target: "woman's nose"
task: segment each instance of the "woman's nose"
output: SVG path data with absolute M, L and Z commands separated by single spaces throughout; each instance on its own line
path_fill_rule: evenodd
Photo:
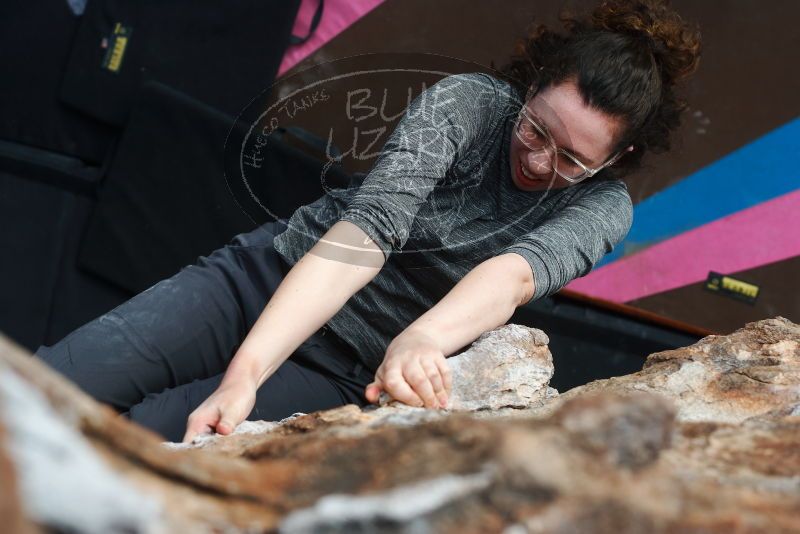
M 530 151 L 526 154 L 526 158 L 529 169 L 536 173 L 540 174 L 552 172 L 553 169 L 552 164 L 552 152 L 546 147 L 541 148 L 541 149 Z

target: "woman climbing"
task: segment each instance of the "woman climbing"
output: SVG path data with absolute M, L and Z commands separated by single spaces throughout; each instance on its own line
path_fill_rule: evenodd
M 562 16 L 563 32 L 538 26 L 518 46 L 507 65 L 494 74 L 470 73 L 446 76 L 413 100 L 368 174 L 357 187 L 333 191 L 294 212 L 290 218 L 262 225 L 75 331 L 52 347 L 41 347 L 36 354 L 101 401 L 172 441 L 214 431 L 228 435 L 244 420 L 277 420 L 297 412 L 309 412 L 352 403 L 363 405 L 376 401 L 381 390 L 409 405 L 446 408 L 452 379 L 446 359 L 487 331 L 506 323 L 518 306 L 552 294 L 577 277 L 583 276 L 628 233 L 632 220 L 632 202 L 622 177 L 639 166 L 644 153 L 669 149 L 669 133 L 677 127 L 684 107 L 673 87 L 698 67 L 700 35 L 662 0 L 608 0 L 583 17 Z

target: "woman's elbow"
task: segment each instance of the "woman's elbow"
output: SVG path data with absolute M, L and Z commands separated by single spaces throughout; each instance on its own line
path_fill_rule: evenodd
M 532 269 L 527 260 L 519 254 L 511 252 L 510 253 L 502 254 L 491 260 L 501 262 L 505 280 L 511 281 L 511 293 L 514 306 L 518 307 L 528 303 L 533 297 L 535 293 L 535 282 Z

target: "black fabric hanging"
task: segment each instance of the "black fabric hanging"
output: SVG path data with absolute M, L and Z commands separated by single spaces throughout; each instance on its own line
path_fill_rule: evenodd
M 79 158 L 88 163 L 101 164 L 108 153 L 116 134 L 114 129 L 61 103 L 58 98 L 59 89 L 73 39 L 80 19 L 71 10 L 65 0 L 3 0 L 0 6 L 0 74 L 0 139 L 23 144 Z
M 73 329 L 116 306 L 128 298 L 129 294 L 82 272 L 77 267 L 77 257 L 80 240 L 93 203 L 92 197 L 50 185 L 49 177 L 55 174 L 54 169 L 42 167 L 42 171 L 48 178 L 42 181 L 35 179 L 35 167 L 25 167 L 26 177 L 0 170 L 0 248 L 4 256 L 0 264 L 0 331 L 32 351 L 40 345 L 56 341 Z
M 113 124 L 124 125 L 141 85 L 148 81 L 158 81 L 225 113 L 235 116 L 253 99 L 272 84 L 290 39 L 300 0 L 164 0 L 89 0 L 72 48 L 60 93 L 63 101 L 90 115 Z
M 143 87 L 140 99 L 133 111 L 109 169 L 83 242 L 80 265 L 125 289 L 138 292 L 227 243 L 234 236 L 272 218 L 267 213 L 245 212 L 236 200 L 243 200 L 241 188 L 232 172 L 226 181 L 224 145 L 234 123 L 232 118 L 169 87 L 152 82 Z M 286 218 L 300 205 L 313 201 L 324 193 L 319 178 L 323 161 L 275 135 L 266 151 L 258 179 L 251 182 L 254 191 L 278 218 Z M 328 182 L 340 187 L 346 186 L 351 176 L 335 165 L 328 173 Z
M 61 255 L 61 245 L 66 230 L 62 213 L 70 196 L 58 189 L 0 171 L 0 209 L 3 224 L 0 228 L 0 249 L 4 255 L 0 265 L 0 282 L 2 286 L 0 293 L 0 330 L 27 348 L 35 349 L 44 337 Z

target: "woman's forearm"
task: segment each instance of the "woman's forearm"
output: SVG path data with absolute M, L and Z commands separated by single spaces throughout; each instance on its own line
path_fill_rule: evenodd
M 474 268 L 461 280 L 433 307 L 407 327 L 406 331 L 417 331 L 422 332 L 434 338 L 445 355 L 450 355 L 472 342 L 484 332 L 505 324 L 519 305 L 528 301 L 533 293 L 533 277 L 530 267 L 524 258 L 517 254 L 510 253 L 500 255 L 483 262 Z
M 228 368 L 225 379 L 230 380 L 245 377 L 256 381 L 256 387 L 260 386 L 295 350 L 302 343 L 334 315 L 346 303 L 348 299 L 376 276 L 385 261 L 383 253 L 358 226 L 346 221 L 340 221 L 333 225 L 317 244 L 294 265 L 280 284 L 236 353 Z

